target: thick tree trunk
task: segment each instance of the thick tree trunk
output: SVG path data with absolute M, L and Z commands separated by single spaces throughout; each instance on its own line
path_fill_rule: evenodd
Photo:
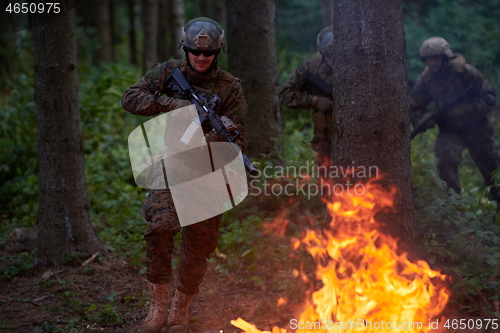
M 278 96 L 277 65 L 275 46 L 275 28 L 276 6 L 274 1 L 259 0 L 249 1 L 236 1 L 226 0 L 227 18 L 227 38 L 229 71 L 234 75 L 240 78 L 248 105 L 248 113 L 246 117 L 246 129 L 248 144 L 247 155 L 257 157 L 262 153 L 269 154 L 281 149 L 276 141 L 280 136 L 282 127 Z
M 110 9 L 109 0 L 98 0 L 94 2 L 96 6 L 97 25 L 101 46 L 98 52 L 98 60 L 110 63 L 114 62 L 113 40 L 112 33 L 112 25 Z
M 142 0 L 143 8 L 142 8 L 144 15 L 144 37 L 143 60 L 143 71 L 146 72 L 154 63 L 158 62 L 157 56 L 158 26 L 158 18 L 159 0 Z
M 174 58 L 183 59 L 185 55 L 182 49 L 178 50 L 178 43 L 180 39 L 182 27 L 183 27 L 186 21 L 185 18 L 185 9 L 183 0 L 171 0 L 170 38 L 172 42 L 171 45 L 171 54 L 176 56 Z
M 90 222 L 89 203 L 85 181 L 82 134 L 80 123 L 76 45 L 72 10 L 69 13 L 34 28 L 34 53 L 35 97 L 37 116 L 37 136 L 40 177 L 38 223 L 37 256 L 39 263 L 46 264 L 53 262 L 61 263 L 64 253 L 80 252 L 90 254 L 103 249 Z
M 159 16 L 158 33 L 158 53 L 157 57 L 158 61 L 166 61 L 169 57 L 169 44 L 168 39 L 169 22 L 168 18 L 169 12 L 169 0 L 159 0 L 159 8 L 158 12 Z
M 128 32 L 129 38 L 130 60 L 133 65 L 138 65 L 137 51 L 136 30 L 135 17 L 136 19 L 135 12 L 135 0 L 127 0 L 127 10 L 129 25 L 129 34 Z
M 334 75 L 333 97 L 334 101 L 334 129 L 332 159 L 333 165 L 345 167 L 376 167 L 383 176 L 381 183 L 385 186 L 394 185 L 399 191 L 395 200 L 394 212 L 380 217 L 390 231 L 407 245 L 406 250 L 418 253 L 415 238 L 415 225 L 411 179 L 409 124 L 406 82 L 406 69 L 405 40 L 401 2 L 396 0 L 379 0 L 357 3 L 347 0 L 336 0 L 333 21 L 335 38 L 333 71 Z M 362 182 L 367 179 L 357 179 Z
M 333 18 L 334 0 L 321 0 L 321 7 L 322 13 L 323 27 L 332 26 L 333 24 Z

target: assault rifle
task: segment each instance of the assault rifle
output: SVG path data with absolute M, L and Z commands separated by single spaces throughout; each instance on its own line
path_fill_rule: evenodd
M 221 100 L 217 94 L 210 96 L 202 92 L 199 92 L 192 87 L 178 68 L 175 68 L 165 80 L 165 88 L 170 89 L 188 97 L 191 103 L 195 105 L 198 115 L 199 123 L 205 132 L 207 132 L 213 129 L 223 141 L 233 143 L 237 140 L 241 133 L 237 130 L 229 119 L 225 116 L 221 117 L 213 109 Z M 247 171 L 252 175 L 258 175 L 258 171 L 245 154 L 242 154 L 244 164 Z
M 445 102 L 445 104 L 433 112 L 423 118 L 419 123 L 413 130 L 411 133 L 411 140 L 418 134 L 427 130 L 427 126 L 430 121 L 437 121 L 442 118 L 451 111 L 452 108 L 467 98 L 472 91 L 473 93 L 473 85 L 471 84 L 463 90 L 459 95 L 450 101 Z
M 331 87 L 327 84 L 319 77 L 316 74 L 309 72 L 303 84 L 303 88 L 307 89 L 308 90 L 317 90 L 331 98 L 332 96 L 332 87 Z

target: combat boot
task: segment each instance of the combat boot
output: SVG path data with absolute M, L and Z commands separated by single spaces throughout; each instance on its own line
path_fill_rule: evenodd
M 188 306 L 189 302 L 193 295 L 188 295 L 178 290 L 176 290 L 173 298 L 171 304 L 168 320 L 168 333 L 188 333 Z
M 148 281 L 148 287 L 151 300 L 149 312 L 145 320 L 140 327 L 138 333 L 161 333 L 163 328 L 166 323 L 168 315 L 167 309 L 168 303 L 168 283 L 162 284 L 154 284 Z

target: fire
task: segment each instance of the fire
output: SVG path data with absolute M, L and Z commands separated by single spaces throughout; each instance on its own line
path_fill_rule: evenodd
M 409 262 L 406 253 L 398 254 L 396 240 L 378 230 L 379 225 L 376 221 L 375 214 L 379 209 L 390 208 L 395 191 L 389 192 L 382 190 L 375 182 L 369 182 L 363 186 L 367 189 L 363 195 L 343 195 L 335 197 L 335 201 L 327 204 L 332 220 L 329 228 L 323 231 L 309 230 L 299 239 L 291 240 L 295 249 L 304 246 L 317 262 L 316 277 L 322 281 L 322 288 L 312 293 L 300 316 L 290 321 L 290 328 L 299 332 L 377 332 L 388 329 L 392 332 L 440 332 L 436 320 L 447 304 L 449 293 L 443 282 L 448 278 L 444 275 L 431 269 L 425 261 Z M 258 333 L 263 332 L 239 317 L 232 324 L 246 332 Z M 286 333 L 285 329 L 274 327 L 272 333 Z

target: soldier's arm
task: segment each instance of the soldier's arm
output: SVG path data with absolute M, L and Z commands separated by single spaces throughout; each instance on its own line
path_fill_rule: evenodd
M 230 91 L 228 92 L 227 96 L 224 100 L 224 104 L 222 106 L 222 110 L 223 114 L 231 120 L 236 126 L 239 132 L 241 133 L 240 136 L 236 142 L 244 154 L 247 144 L 246 138 L 245 123 L 245 115 L 247 111 L 247 104 L 244 98 L 244 95 L 242 87 L 238 80 L 235 79 L 235 82 L 229 86 Z
M 410 121 L 414 127 L 418 124 L 428 111 L 426 106 L 433 100 L 426 85 L 421 75 L 417 80 L 414 86 L 411 91 L 409 98 L 410 110 Z
M 151 67 L 149 72 L 138 82 L 127 89 L 122 98 L 122 105 L 124 109 L 133 114 L 138 115 L 150 116 L 157 115 L 162 112 L 168 112 L 180 107 L 191 104 L 187 101 L 181 100 L 165 96 L 159 96 L 162 92 L 163 82 L 165 75 L 165 64 L 156 64 Z
M 303 86 L 305 80 L 308 72 L 307 63 L 300 63 L 296 70 L 292 73 L 284 83 L 280 92 L 279 95 L 280 102 L 287 107 L 293 109 L 312 109 L 312 103 L 314 96 L 304 91 Z
M 466 63 L 464 74 L 464 82 L 469 85 L 469 84 L 473 84 L 476 94 L 474 103 L 475 105 L 475 111 L 481 118 L 491 111 L 496 104 L 496 95 L 492 88 L 475 67 Z

